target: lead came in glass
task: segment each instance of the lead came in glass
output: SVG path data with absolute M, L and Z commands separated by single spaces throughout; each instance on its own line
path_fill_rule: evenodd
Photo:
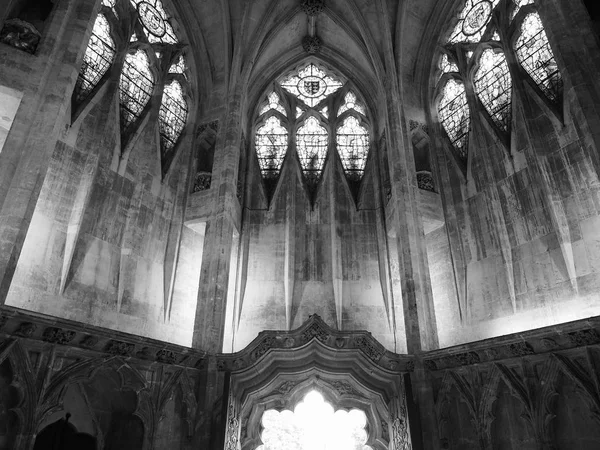
M 512 84 L 505 56 L 500 52 L 496 52 L 492 49 L 487 49 L 481 55 L 479 61 L 479 68 L 475 75 L 474 82 L 477 93 L 484 106 L 496 125 L 504 131 L 508 131 L 511 118 L 511 106 Z
M 271 92 L 267 98 L 267 103 L 261 110 L 259 114 L 261 116 L 267 112 L 271 110 L 275 110 L 282 114 L 283 116 L 287 116 L 286 112 L 282 105 L 281 105 L 279 96 L 275 92 Z
M 184 97 L 182 88 L 179 82 L 175 80 L 166 85 L 165 84 L 161 105 L 159 112 L 159 130 L 161 138 L 161 148 L 164 155 L 174 148 L 186 124 L 188 112 L 187 104 Z
M 147 36 L 150 43 L 156 43 L 175 44 L 179 42 L 170 23 L 171 19 L 167 14 L 160 0 L 130 0 L 132 5 L 137 9 L 140 22 L 144 28 Z
M 308 107 L 315 107 L 323 100 L 338 90 L 342 86 L 342 82 L 332 75 L 327 73 L 315 65 L 311 63 L 310 64 L 286 77 L 280 83 L 282 87 L 305 103 Z
M 351 91 L 349 91 L 344 98 L 344 104 L 340 108 L 338 112 L 338 117 L 342 115 L 345 112 L 349 110 L 353 110 L 365 116 L 365 111 L 364 107 L 357 102 L 357 98 L 355 94 Z
M 125 132 L 139 118 L 146 105 L 150 99 L 154 86 L 154 78 L 151 72 L 148 57 L 144 51 L 140 49 L 134 54 L 128 54 L 125 59 L 123 69 L 120 80 L 120 108 L 122 124 Z
M 439 118 L 451 142 L 457 151 L 461 159 L 465 160 L 467 157 L 467 151 L 468 135 L 470 124 L 470 112 L 467 101 L 464 85 L 456 80 L 452 79 L 447 81 L 444 87 L 442 97 L 438 109 Z
M 267 179 L 276 179 L 279 175 L 287 149 L 288 141 L 288 134 L 286 129 L 281 124 L 280 120 L 275 116 L 270 116 L 262 126 L 257 129 L 255 136 L 255 146 L 262 175 Z
M 110 35 L 110 26 L 104 15 L 98 14 L 93 28 L 91 37 L 85 52 L 83 60 L 83 64 L 78 77 L 75 90 L 76 94 L 76 101 L 80 102 L 85 99 L 100 81 L 111 65 L 114 60 L 115 54 L 115 45 L 113 40 Z
M 541 21 L 537 13 L 530 13 L 523 21 L 520 28 L 521 34 L 515 45 L 517 55 L 521 64 L 542 91 L 551 101 L 558 102 L 563 83 L 562 78 Z
M 350 180 L 356 181 L 360 181 L 363 175 L 369 148 L 369 137 L 367 129 L 361 126 L 358 119 L 352 116 L 348 116 L 337 130 L 337 148 L 346 174 Z
M 297 131 L 296 138 L 296 144 L 299 158 L 305 175 L 309 183 L 314 184 L 320 179 L 325 159 L 327 154 L 328 136 L 327 130 L 321 126 L 315 117 L 311 116 L 304 123 Z

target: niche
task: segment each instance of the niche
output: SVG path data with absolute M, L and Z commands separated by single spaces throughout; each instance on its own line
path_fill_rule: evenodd
M 0 32 L 0 42 L 7 44 L 19 49 L 33 54 L 36 50 L 48 19 L 54 5 L 52 0 L 15 0 L 6 19 Z
M 200 136 L 198 140 L 198 150 L 196 156 L 196 172 L 192 192 L 198 192 L 210 189 L 211 186 L 215 147 L 216 143 L 216 130 L 212 128 L 207 128 Z

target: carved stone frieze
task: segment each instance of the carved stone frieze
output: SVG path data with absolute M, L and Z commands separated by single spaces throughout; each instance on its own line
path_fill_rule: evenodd
M 302 339 L 305 341 L 309 341 L 315 338 L 322 342 L 326 342 L 329 337 L 329 333 L 318 323 L 314 323 L 307 329 L 306 329 L 302 335 Z
M 23 51 L 34 54 L 40 41 L 41 35 L 37 29 L 31 24 L 25 21 L 18 19 L 9 19 L 4 22 L 4 26 L 0 32 L 0 42 L 4 43 Z
M 174 352 L 166 349 L 160 349 L 156 354 L 156 360 L 159 362 L 169 364 L 173 364 L 176 362 L 177 358 Z
M 132 344 L 120 341 L 112 340 L 106 345 L 105 351 L 110 354 L 116 356 L 122 356 L 124 357 L 131 356 L 135 348 L 136 347 Z
M 516 342 L 508 346 L 509 350 L 512 355 L 517 357 L 521 357 L 534 354 L 535 352 L 532 346 L 527 342 Z
M 74 338 L 76 334 L 74 331 L 68 330 L 64 330 L 60 328 L 48 327 L 44 332 L 42 338 L 44 341 L 57 344 L 64 345 L 69 344 Z
M 569 333 L 567 334 L 569 341 L 574 345 L 579 347 L 584 346 L 594 345 L 600 343 L 600 336 L 596 330 L 592 329 L 584 330 Z
M 370 359 L 376 362 L 380 360 L 384 353 L 374 345 L 372 341 L 362 336 L 357 339 L 355 343 L 357 347 L 363 351 Z
M 28 338 L 32 337 L 37 328 L 37 327 L 34 323 L 28 322 L 23 322 L 25 323 L 21 323 L 14 333 L 16 335 L 22 337 Z
M 353 387 L 351 383 L 341 380 L 337 380 L 330 382 L 331 386 L 335 389 L 340 396 L 345 395 L 360 396 L 360 392 L 359 392 Z

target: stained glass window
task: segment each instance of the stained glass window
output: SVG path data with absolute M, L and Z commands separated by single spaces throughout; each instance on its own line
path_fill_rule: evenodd
M 446 73 L 459 72 L 458 67 L 455 63 L 450 60 L 447 54 L 443 53 L 440 59 L 440 63 L 439 66 L 441 70 L 442 74 Z
M 275 116 L 270 116 L 263 125 L 256 130 L 255 139 L 255 146 L 262 175 L 267 179 L 277 179 L 288 147 L 288 133 L 285 127 L 282 126 L 279 118 Z
M 104 15 L 98 14 L 93 28 L 91 37 L 85 52 L 83 60 L 83 64 L 78 76 L 75 90 L 76 94 L 76 101 L 80 102 L 85 99 L 99 82 L 110 67 L 115 57 L 115 45 L 113 40 L 110 35 L 110 26 Z
M 282 87 L 305 103 L 308 107 L 314 107 L 327 97 L 335 92 L 342 87 L 342 82 L 333 75 L 327 73 L 314 64 L 311 63 L 306 66 L 282 79 L 280 83 Z
M 181 74 L 185 74 L 186 66 L 185 61 L 182 55 L 179 55 L 176 61 L 171 65 L 169 69 L 169 73 L 173 74 L 176 73 Z
M 148 57 L 144 51 L 140 49 L 133 54 L 128 54 L 125 59 L 120 80 L 120 108 L 122 124 L 125 130 L 131 126 L 140 116 L 146 105 L 150 99 L 154 88 L 154 78 L 151 72 Z
M 159 0 L 131 0 L 132 5 L 136 8 L 140 22 L 145 29 L 149 43 L 157 43 L 176 44 L 178 40 L 170 23 L 172 19 L 167 15 L 161 1 Z
M 102 0 L 102 4 L 110 8 L 114 8 L 116 3 L 116 0 Z
M 329 116 L 328 107 L 325 107 L 321 109 L 320 112 L 325 118 L 329 118 Z
M 456 80 L 450 78 L 444 86 L 441 100 L 439 104 L 438 111 L 440 120 L 451 142 L 458 152 L 460 157 L 466 159 L 467 155 L 467 150 L 468 136 L 470 125 L 470 111 L 467 102 L 466 92 L 463 84 Z
M 275 92 L 271 92 L 268 96 L 267 100 L 267 104 L 261 109 L 259 115 L 263 116 L 262 115 L 271 110 L 276 110 L 284 116 L 288 116 L 284 108 L 281 104 L 279 95 Z
M 476 73 L 474 79 L 475 88 L 484 106 L 497 126 L 506 131 L 508 130 L 510 123 L 511 115 L 512 83 L 504 53 L 496 51 L 492 49 L 487 49 L 481 55 L 479 61 L 479 68 Z
M 265 411 L 262 418 L 263 430 L 261 434 L 262 445 L 255 450 L 325 450 L 329 449 L 352 450 L 373 450 L 366 444 L 368 437 L 366 430 L 367 421 L 365 413 L 357 409 L 353 409 L 349 411 L 341 410 L 335 411 L 332 405 L 326 402 L 321 394 L 311 390 L 295 408 L 293 412 L 289 410 L 279 411 L 273 409 Z
M 512 0 L 514 4 L 515 5 L 511 15 L 511 20 L 514 19 L 514 18 L 522 7 L 529 4 L 533 4 L 535 0 Z
M 344 104 L 340 108 L 338 112 L 338 116 L 341 116 L 345 112 L 349 110 L 353 110 L 358 112 L 363 115 L 365 115 L 365 111 L 364 107 L 357 102 L 357 97 L 353 92 L 349 91 L 346 95 L 344 99 Z
M 186 124 L 188 112 L 188 108 L 183 93 L 183 89 L 178 81 L 174 80 L 167 84 L 164 88 L 161 105 L 159 112 L 159 128 L 161 139 L 161 146 L 164 154 L 174 148 Z
M 328 140 L 328 134 L 326 129 L 319 124 L 318 120 L 314 116 L 309 116 L 297 131 L 296 138 L 296 143 L 298 154 L 305 176 L 310 183 L 316 183 L 320 178 L 327 152 Z
M 521 33 L 516 43 L 515 47 L 517 56 L 524 69 L 525 69 L 548 98 L 554 102 L 558 102 L 563 83 L 562 78 L 541 21 L 537 13 L 530 13 L 523 21 L 520 28 Z
M 369 148 L 369 135 L 367 129 L 361 126 L 358 119 L 352 116 L 348 116 L 337 130 L 337 147 L 343 166 L 348 177 L 352 180 L 359 181 L 363 175 Z
M 491 18 L 493 10 L 500 0 L 494 0 L 490 1 L 484 0 L 467 0 L 463 9 L 458 16 L 459 20 L 449 39 L 450 43 L 468 42 L 472 43 L 476 43 L 480 41 Z

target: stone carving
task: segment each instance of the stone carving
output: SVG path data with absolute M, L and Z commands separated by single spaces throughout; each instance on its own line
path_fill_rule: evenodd
M 37 29 L 31 24 L 25 21 L 18 19 L 9 19 L 4 24 L 4 26 L 0 32 L 0 42 L 2 42 L 9 45 L 32 54 L 34 53 L 40 40 L 41 35 Z
M 90 349 L 94 347 L 98 344 L 98 338 L 95 337 L 91 335 L 87 335 L 79 342 L 82 347 Z
M 175 364 L 176 360 L 176 356 L 174 352 L 166 349 L 161 349 L 163 350 L 159 350 L 156 354 L 156 360 L 159 362 L 167 364 Z
M 44 332 L 42 337 L 44 341 L 57 344 L 64 345 L 68 344 L 72 341 L 76 334 L 74 331 L 59 329 L 61 328 L 49 327 Z
M 310 16 L 316 16 L 321 13 L 324 9 L 324 0 L 303 0 L 301 4 L 301 8 L 306 15 Z
M 227 365 L 225 360 L 218 360 L 217 363 L 217 369 L 219 372 L 223 372 L 227 370 Z
M 382 436 L 385 441 L 389 442 L 390 439 L 389 434 L 389 429 L 387 421 L 383 420 L 381 420 Z
M 360 396 L 360 394 L 348 381 L 337 380 L 330 383 L 331 385 L 337 392 L 340 396 L 347 395 Z
M 426 191 L 435 192 L 434 184 L 432 174 L 427 171 L 418 171 L 417 174 L 417 181 L 419 189 L 426 190 Z
M 291 337 L 288 337 L 284 339 L 284 343 L 283 344 L 285 348 L 290 348 L 294 347 L 295 343 L 295 339 Z
M 525 342 L 519 342 L 508 345 L 509 350 L 512 355 L 519 357 L 535 354 L 535 352 L 529 343 Z
M 377 362 L 382 358 L 383 354 L 379 349 L 374 346 L 372 342 L 364 337 L 359 337 L 356 341 L 356 346 L 360 349 L 372 360 Z
M 598 333 L 593 329 L 583 330 L 570 333 L 567 334 L 569 341 L 574 345 L 579 347 L 582 346 L 594 345 L 600 343 L 600 337 Z
M 111 340 L 107 345 L 105 351 L 110 354 L 116 356 L 131 356 L 132 353 L 135 347 L 133 344 L 128 343 L 119 341 Z
M 252 352 L 251 356 L 252 360 L 256 361 L 256 360 L 262 356 L 269 350 L 273 347 L 276 341 L 275 337 L 269 336 L 263 339 L 256 349 Z
M 235 401 L 232 394 L 230 397 L 228 410 L 227 427 L 226 446 L 226 450 L 237 450 L 238 438 L 238 434 L 239 420 L 237 416 L 235 405 Z
M 346 343 L 346 340 L 343 338 L 336 338 L 335 343 L 336 348 L 341 348 L 345 347 Z
M 285 381 L 274 391 L 282 395 L 287 395 L 296 385 L 297 384 L 293 381 Z
M 219 121 L 218 120 L 214 120 L 214 121 L 206 123 L 203 124 L 198 127 L 198 135 L 200 135 L 209 129 L 218 132 L 219 125 Z
M 544 347 L 545 348 L 549 350 L 555 349 L 559 346 L 555 340 L 548 338 L 544 338 L 546 339 L 542 339 L 541 342 Z
M 406 421 L 403 417 L 395 416 L 392 423 L 393 432 L 394 448 L 400 450 L 408 450 L 412 447 L 409 442 L 408 431 Z
M 425 368 L 428 370 L 433 371 L 437 370 L 437 365 L 435 361 L 431 360 L 425 360 L 424 363 Z
M 212 180 L 212 173 L 208 172 L 200 172 L 196 174 L 194 183 L 193 192 L 197 192 L 204 191 L 210 189 Z
M 243 360 L 238 358 L 238 359 L 235 360 L 233 364 L 234 369 L 238 370 L 244 367 L 245 365 L 244 361 Z
M 405 366 L 405 370 L 408 372 L 413 372 L 415 368 L 415 362 L 412 360 L 411 360 L 407 362 Z
M 454 356 L 460 365 L 469 365 L 476 364 L 481 362 L 481 359 L 479 355 L 475 352 L 467 352 L 469 353 L 465 353 L 454 355 Z
M 21 323 L 17 330 L 14 333 L 15 335 L 23 337 L 28 338 L 32 337 L 33 333 L 36 331 L 37 327 L 36 325 L 30 322 L 23 322 L 25 323 Z
M 318 323 L 313 323 L 302 335 L 302 340 L 307 341 L 311 340 L 316 337 L 319 341 L 324 342 L 328 341 L 329 335 L 326 330 L 321 327 Z
M 302 41 L 303 48 L 307 53 L 311 54 L 320 53 L 323 43 L 321 39 L 317 36 L 305 36 Z

